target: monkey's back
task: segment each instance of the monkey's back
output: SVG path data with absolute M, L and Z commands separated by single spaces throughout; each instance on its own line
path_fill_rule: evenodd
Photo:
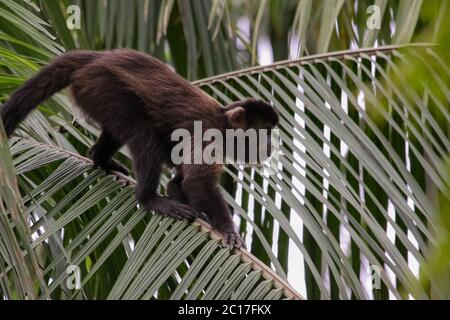
M 157 130 L 169 132 L 177 128 L 190 128 L 195 120 L 202 119 L 206 127 L 212 126 L 222 119 L 217 119 L 217 109 L 221 107 L 216 101 L 173 71 L 164 63 L 144 53 L 127 49 L 120 49 L 104 52 L 96 59 L 73 73 L 71 89 L 77 103 L 90 118 L 104 126 L 124 122 L 134 125 L 148 119 Z

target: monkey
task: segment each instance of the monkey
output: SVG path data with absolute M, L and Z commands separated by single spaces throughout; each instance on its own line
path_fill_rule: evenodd
M 202 121 L 203 130 L 214 128 L 223 132 L 228 129 L 273 129 L 278 123 L 278 113 L 270 103 L 252 98 L 243 99 L 222 107 L 219 102 L 172 70 L 167 64 L 147 54 L 129 49 L 117 49 L 108 51 L 73 50 L 55 58 L 14 92 L 0 111 L 8 138 L 33 109 L 57 92 L 67 87 L 74 102 L 87 118 L 93 120 L 101 129 L 100 136 L 88 153 L 96 167 L 128 174 L 128 170 L 112 158 L 124 144 L 129 148 L 137 181 L 136 200 L 148 210 L 177 219 L 188 219 L 203 218 L 222 236 L 224 245 L 238 248 L 246 245 L 235 229 L 230 209 L 221 192 L 219 185 L 223 164 L 173 164 L 170 155 L 175 143 L 171 138 L 171 133 L 178 128 L 192 131 L 194 121 Z M 175 169 L 175 174 L 166 187 L 167 196 L 159 195 L 157 191 L 163 166 Z

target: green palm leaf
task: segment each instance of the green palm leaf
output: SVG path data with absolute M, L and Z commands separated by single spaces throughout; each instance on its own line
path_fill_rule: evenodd
M 411 7 L 401 0 L 399 6 L 381 1 L 383 24 L 388 25 L 387 12 L 395 12 L 396 32 L 386 35 L 386 28 L 365 33 L 338 22 L 361 19 L 368 4 L 362 2 L 356 7 L 340 2 L 331 7 L 307 1 L 259 4 L 251 39 L 238 53 L 246 50 L 254 60 L 259 34 L 271 34 L 275 58 L 287 56 L 277 44 L 290 28 L 289 23 L 276 23 L 277 13 L 292 12 L 292 31 L 302 37 L 297 53 L 325 52 L 239 71 L 235 66 L 251 64 L 239 60 L 235 50 L 235 33 L 239 35 L 229 2 L 137 1 L 125 9 L 120 1 L 81 1 L 84 23 L 81 31 L 68 31 L 62 18 L 67 2 L 45 2 L 43 12 L 31 4 L 0 0 L 0 10 L 5 18 L 0 35 L 0 96 L 5 98 L 52 56 L 73 48 L 110 48 L 125 46 L 146 51 L 174 64 L 179 71 L 191 79 L 237 70 L 193 82 L 223 104 L 249 96 L 271 101 L 280 113 L 280 157 L 276 174 L 267 176 L 262 170 L 228 165 L 223 181 L 224 197 L 239 215 L 240 228 L 251 251 L 222 249 L 217 235 L 201 221 L 191 224 L 149 214 L 134 202 L 134 179 L 119 175 L 108 175 L 92 167 L 92 163 L 84 156 L 99 132 L 77 114 L 65 93 L 57 94 L 28 117 L 10 143 L 11 159 L 4 135 L 0 140 L 0 208 L 0 294 L 5 298 L 218 299 L 266 299 L 301 298 L 287 281 L 295 283 L 310 298 L 409 298 L 448 298 L 450 289 L 445 280 L 448 263 L 446 211 L 449 201 L 449 80 L 448 56 L 440 48 L 426 44 L 348 50 L 326 53 L 331 48 L 348 48 L 353 43 L 409 43 L 420 18 L 422 1 L 415 1 Z M 71 265 L 80 268 L 81 288 L 74 290 L 66 285 L 72 280 L 66 268 Z M 116 159 L 131 168 L 131 162 L 127 150 L 122 150 Z M 375 270 L 381 285 L 375 289 L 368 278 Z M 161 193 L 171 175 L 167 171 L 161 181 Z M 163 43 L 169 44 L 171 50 L 163 50 Z
M 20 258 L 39 253 L 40 262 L 45 266 L 38 268 L 45 279 L 36 296 L 41 299 L 71 297 L 125 299 L 148 298 L 201 298 L 205 293 L 210 298 L 248 298 L 252 293 L 255 299 L 274 298 L 299 298 L 298 294 L 284 281 L 248 253 L 221 248 L 219 236 L 213 233 L 208 225 L 199 223 L 193 225 L 156 215 L 152 216 L 137 207 L 133 194 L 135 182 L 131 178 L 107 176 L 93 168 L 90 160 L 56 147 L 25 139 L 16 139 L 11 146 L 15 167 L 20 176 L 20 186 L 28 191 L 24 199 L 26 211 L 32 218 L 31 231 L 19 239 L 31 243 L 29 250 L 24 250 Z M 68 265 L 75 265 L 82 268 L 82 288 L 72 295 L 64 288 L 69 274 L 65 272 Z M 3 281 L 21 264 L 7 262 L 1 277 Z M 10 218 L 2 221 L 2 227 L 6 230 L 12 229 L 18 220 Z M 7 218 L 11 210 L 4 209 L 2 217 Z M 104 282 L 100 291 L 92 284 Z M 2 241 L 6 248 L 11 248 L 7 241 L 9 237 Z M 20 165 L 22 158 L 27 158 L 25 165 Z M 199 277 L 198 271 L 209 270 Z M 255 292 L 251 288 L 257 288 L 261 284 L 265 284 Z M 43 172 L 52 172 L 43 178 Z
M 394 46 L 318 55 L 230 73 L 199 81 L 195 83 L 225 104 L 237 99 L 250 96 L 272 101 L 281 114 L 281 169 L 258 185 L 252 178 L 252 173 L 227 171 L 235 181 L 242 173 L 242 194 L 249 193 L 253 199 L 264 206 L 266 215 L 271 215 L 302 253 L 311 276 L 309 286 L 318 288 L 321 297 L 329 297 L 328 292 L 321 284 L 323 272 L 313 260 L 317 261 L 316 248 L 320 251 L 322 268 L 329 269 L 330 276 L 336 283 L 339 297 L 347 297 L 346 288 L 350 287 L 357 298 L 367 298 L 359 280 L 359 264 L 352 267 L 342 249 L 339 237 L 324 221 L 324 210 L 335 218 L 339 226 L 347 231 L 355 243 L 354 250 L 366 257 L 371 265 L 390 268 L 409 292 L 417 292 L 417 297 L 426 297 L 408 266 L 408 259 L 390 239 L 386 231 L 387 223 L 394 229 L 396 238 L 421 265 L 429 258 L 430 246 L 436 234 L 435 208 L 408 168 L 406 162 L 381 130 L 389 130 L 398 136 L 403 146 L 408 145 L 410 156 L 417 158 L 417 164 L 426 170 L 426 175 L 441 192 L 448 196 L 449 186 L 444 169 L 448 160 L 449 142 L 442 119 L 448 119 L 449 109 L 439 108 L 440 114 L 430 115 L 430 107 L 408 84 L 395 82 L 387 73 L 391 71 L 398 76 L 401 71 L 395 64 L 397 56 L 400 60 L 419 54 L 422 63 L 428 64 L 430 51 L 413 48 L 414 54 Z M 300 218 L 314 240 L 310 246 L 302 242 L 276 202 L 277 193 Z M 399 298 L 399 293 L 386 275 L 382 275 L 384 284 Z M 433 75 L 440 83 L 448 83 L 448 78 L 433 70 Z M 403 128 L 391 120 L 393 112 L 402 119 Z M 446 100 L 434 96 L 437 105 L 446 106 Z M 277 192 L 267 196 L 264 183 Z M 428 115 L 430 126 L 421 124 L 424 115 Z M 408 235 L 409 231 L 419 243 L 418 249 Z M 359 115 L 355 120 L 349 115 L 352 108 Z M 361 163 L 356 167 L 349 162 L 354 157 Z M 327 130 L 333 135 L 334 141 L 325 135 Z M 347 155 L 340 150 L 343 145 L 348 148 Z M 335 84 L 341 88 L 337 93 L 332 90 Z M 256 237 L 271 236 L 262 234 L 255 231 Z M 271 254 L 271 262 L 279 266 Z M 430 84 L 423 83 L 423 91 Z M 278 270 L 281 275 L 287 270 Z M 350 214 L 350 207 L 356 214 Z M 376 70 L 374 75 L 370 65 Z M 276 251 L 287 249 L 278 247 Z

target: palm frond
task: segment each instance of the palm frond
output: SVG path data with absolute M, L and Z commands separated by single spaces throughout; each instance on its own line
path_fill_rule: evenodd
M 317 55 L 234 72 L 194 82 L 224 104 L 249 96 L 271 101 L 280 113 L 281 158 L 278 174 L 256 180 L 263 173 L 255 169 L 250 172 L 238 168 L 226 172 L 243 187 L 238 193 L 232 193 L 229 198 L 242 202 L 244 197 L 251 197 L 264 208 L 264 218 L 259 225 L 265 225 L 267 217 L 278 222 L 280 230 L 287 234 L 301 253 L 306 263 L 308 296 L 329 297 L 330 292 L 323 284 L 324 272 L 328 272 L 338 297 L 348 298 L 347 289 L 357 298 L 368 298 L 360 280 L 360 257 L 367 259 L 370 265 L 391 271 L 408 292 L 414 292 L 418 298 L 427 296 L 409 267 L 407 254 L 411 254 L 421 265 L 427 261 L 437 233 L 436 215 L 437 209 L 426 194 L 428 188 L 435 188 L 444 195 L 450 196 L 445 168 L 449 160 L 450 141 L 446 132 L 449 115 L 448 100 L 427 89 L 433 83 L 421 83 L 420 91 L 415 91 L 406 83 L 393 80 L 402 76 L 399 64 L 421 56 L 420 62 L 431 68 L 432 78 L 442 84 L 440 90 L 447 91 L 448 67 L 444 65 L 432 68 L 428 62 L 433 54 L 429 49 L 416 47 L 405 51 L 398 47 L 389 46 L 373 49 L 365 49 Z M 352 243 L 350 255 L 342 250 L 341 234 L 344 229 L 350 236 Z M 385 272 L 381 274 L 384 284 L 399 299 L 401 295 Z M 303 242 L 292 224 L 294 214 L 303 222 Z M 274 229 L 263 233 L 254 230 L 254 235 L 263 242 L 272 238 Z M 287 265 L 283 266 L 269 254 L 269 263 L 273 263 L 280 274 L 287 274 Z M 274 245 L 278 254 L 289 249 L 274 241 L 264 245 L 264 251 Z M 288 217 L 280 210 L 284 201 L 290 209 Z M 387 227 L 393 228 L 396 241 L 391 241 Z M 354 255 L 359 256 L 355 262 L 348 261 Z M 427 189 L 421 179 L 428 180 Z M 252 222 L 247 215 L 243 215 L 247 222 Z M 422 173 L 412 172 L 411 166 Z M 252 246 L 252 253 L 260 249 Z
M 0 0 L 0 10 L 6 17 L 0 33 L 0 92 L 2 100 L 51 57 L 67 49 L 131 47 L 146 51 L 174 64 L 178 71 L 192 79 L 235 70 L 194 82 L 198 86 L 224 104 L 249 96 L 271 101 L 280 113 L 280 158 L 276 174 L 267 176 L 262 170 L 228 166 L 223 182 L 224 196 L 239 216 L 241 233 L 245 236 L 250 252 L 224 250 L 209 227 L 201 222 L 191 225 L 146 213 L 135 204 L 133 194 L 134 182 L 131 178 L 106 174 L 92 168 L 90 161 L 82 156 L 93 143 L 98 131 L 80 117 L 65 94 L 59 94 L 38 108 L 21 127 L 11 145 L 12 164 L 3 135 L 0 140 L 1 217 L 0 226 L 0 293 L 5 298 L 256 298 L 300 298 L 287 280 L 306 292 L 307 298 L 342 298 L 449 298 L 449 287 L 443 283 L 442 266 L 448 266 L 446 214 L 450 197 L 448 173 L 450 147 L 449 134 L 450 111 L 448 53 L 430 44 L 414 44 L 407 46 L 379 45 L 386 43 L 404 43 L 410 41 L 417 25 L 427 21 L 420 14 L 423 7 L 450 8 L 438 0 L 435 5 L 414 1 L 410 9 L 408 1 L 392 2 L 378 1 L 384 27 L 395 21 L 395 31 L 388 28 L 363 32 L 363 28 L 353 28 L 349 21 L 365 25 L 367 1 L 338 3 L 328 8 L 321 2 L 268 2 L 254 18 L 260 28 L 252 28 L 253 45 L 236 50 L 237 26 L 229 2 L 137 1 L 125 9 L 121 1 L 81 1 L 84 23 L 81 31 L 68 31 L 62 18 L 67 2 L 44 2 L 44 12 L 32 3 Z M 303 40 L 297 44 L 299 55 L 324 52 L 268 65 L 236 70 L 250 63 L 235 58 L 244 51 L 251 53 L 260 34 L 269 34 L 275 59 L 288 56 L 288 50 L 280 46 L 291 32 Z M 67 286 L 69 265 L 80 267 L 82 288 L 74 291 Z M 380 47 L 324 53 L 327 49 L 346 48 L 357 44 L 376 45 Z M 117 158 L 129 168 L 131 163 L 126 149 Z M 380 287 L 374 287 L 370 280 L 371 275 L 381 278 Z M 166 172 L 161 184 L 162 193 L 171 173 Z M 434 34 L 446 22 L 438 19 Z M 331 17 L 325 23 L 321 16 Z M 12 166 L 18 175 L 17 184 Z
M 231 298 L 275 299 L 300 297 L 287 283 L 252 256 L 244 252 L 221 247 L 219 238 L 206 223 L 199 222 L 193 225 L 157 215 L 151 215 L 138 207 L 133 196 L 135 183 L 133 178 L 106 176 L 100 170 L 94 170 L 90 160 L 57 147 L 26 139 L 16 139 L 11 146 L 16 171 L 20 176 L 21 188 L 27 191 L 24 199 L 25 211 L 18 216 L 31 215 L 31 237 L 22 239 L 31 243 L 29 250 L 21 249 L 21 258 L 39 253 L 39 268 L 32 271 L 43 275 L 45 282 L 41 283 L 36 297 L 41 299 L 52 298 L 100 298 L 123 299 L 178 298 L 196 299 Z M 72 294 L 67 286 L 68 266 L 78 266 L 81 270 L 81 288 Z M 6 282 L 10 277 L 15 265 L 7 260 L 0 278 Z M 5 232 L 2 245 L 10 247 L 8 240 L 16 237 Z M 5 220 L 5 225 L 14 224 L 14 220 L 9 221 L 7 213 L 11 211 L 5 209 L 2 216 Z

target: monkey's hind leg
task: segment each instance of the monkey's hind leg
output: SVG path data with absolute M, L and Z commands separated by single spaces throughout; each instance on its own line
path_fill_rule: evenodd
M 212 227 L 222 235 L 224 244 L 235 247 L 245 247 L 245 243 L 236 230 L 230 210 L 221 193 L 218 183 L 219 176 L 216 170 L 213 166 L 205 165 L 191 165 L 183 166 L 183 180 L 181 185 L 190 205 L 197 209 L 200 212 L 204 212 Z
M 181 182 L 182 184 L 183 177 L 182 173 L 181 173 L 177 171 L 176 175 L 170 180 L 167 186 L 167 193 L 170 198 L 174 199 L 183 203 L 188 203 L 188 200 L 183 190 L 182 189 Z
M 154 132 L 150 129 L 146 128 L 140 128 L 138 133 L 130 140 L 128 144 L 134 160 L 134 165 L 137 179 L 136 196 L 139 203 L 145 206 L 148 210 L 177 219 L 186 219 L 191 221 L 200 215 L 193 208 L 174 199 L 167 197 L 163 197 L 157 194 L 164 156 L 164 152 L 161 147 L 161 143 Z
M 185 193 L 182 188 L 183 174 L 179 171 L 177 169 L 177 172 L 175 176 L 170 180 L 167 186 L 167 193 L 169 197 L 170 198 L 176 200 L 180 202 L 188 205 L 189 203 L 188 199 Z M 204 213 L 200 211 L 198 213 L 198 217 L 209 223 L 211 223 L 211 222 L 208 216 Z
M 129 174 L 127 169 L 116 161 L 112 159 L 113 155 L 119 150 L 122 144 L 109 133 L 107 131 L 103 131 L 100 137 L 96 143 L 89 151 L 89 156 L 93 161 L 95 165 L 105 170 L 111 170 L 120 172 L 126 175 Z
M 184 192 L 182 187 L 181 184 L 183 181 L 183 174 L 178 169 L 177 172 L 173 178 L 171 179 L 167 185 L 167 194 L 170 198 L 178 201 L 185 204 L 189 204 L 189 200 Z M 211 222 L 206 214 L 201 211 L 198 212 L 198 217 L 209 223 L 211 223 Z

